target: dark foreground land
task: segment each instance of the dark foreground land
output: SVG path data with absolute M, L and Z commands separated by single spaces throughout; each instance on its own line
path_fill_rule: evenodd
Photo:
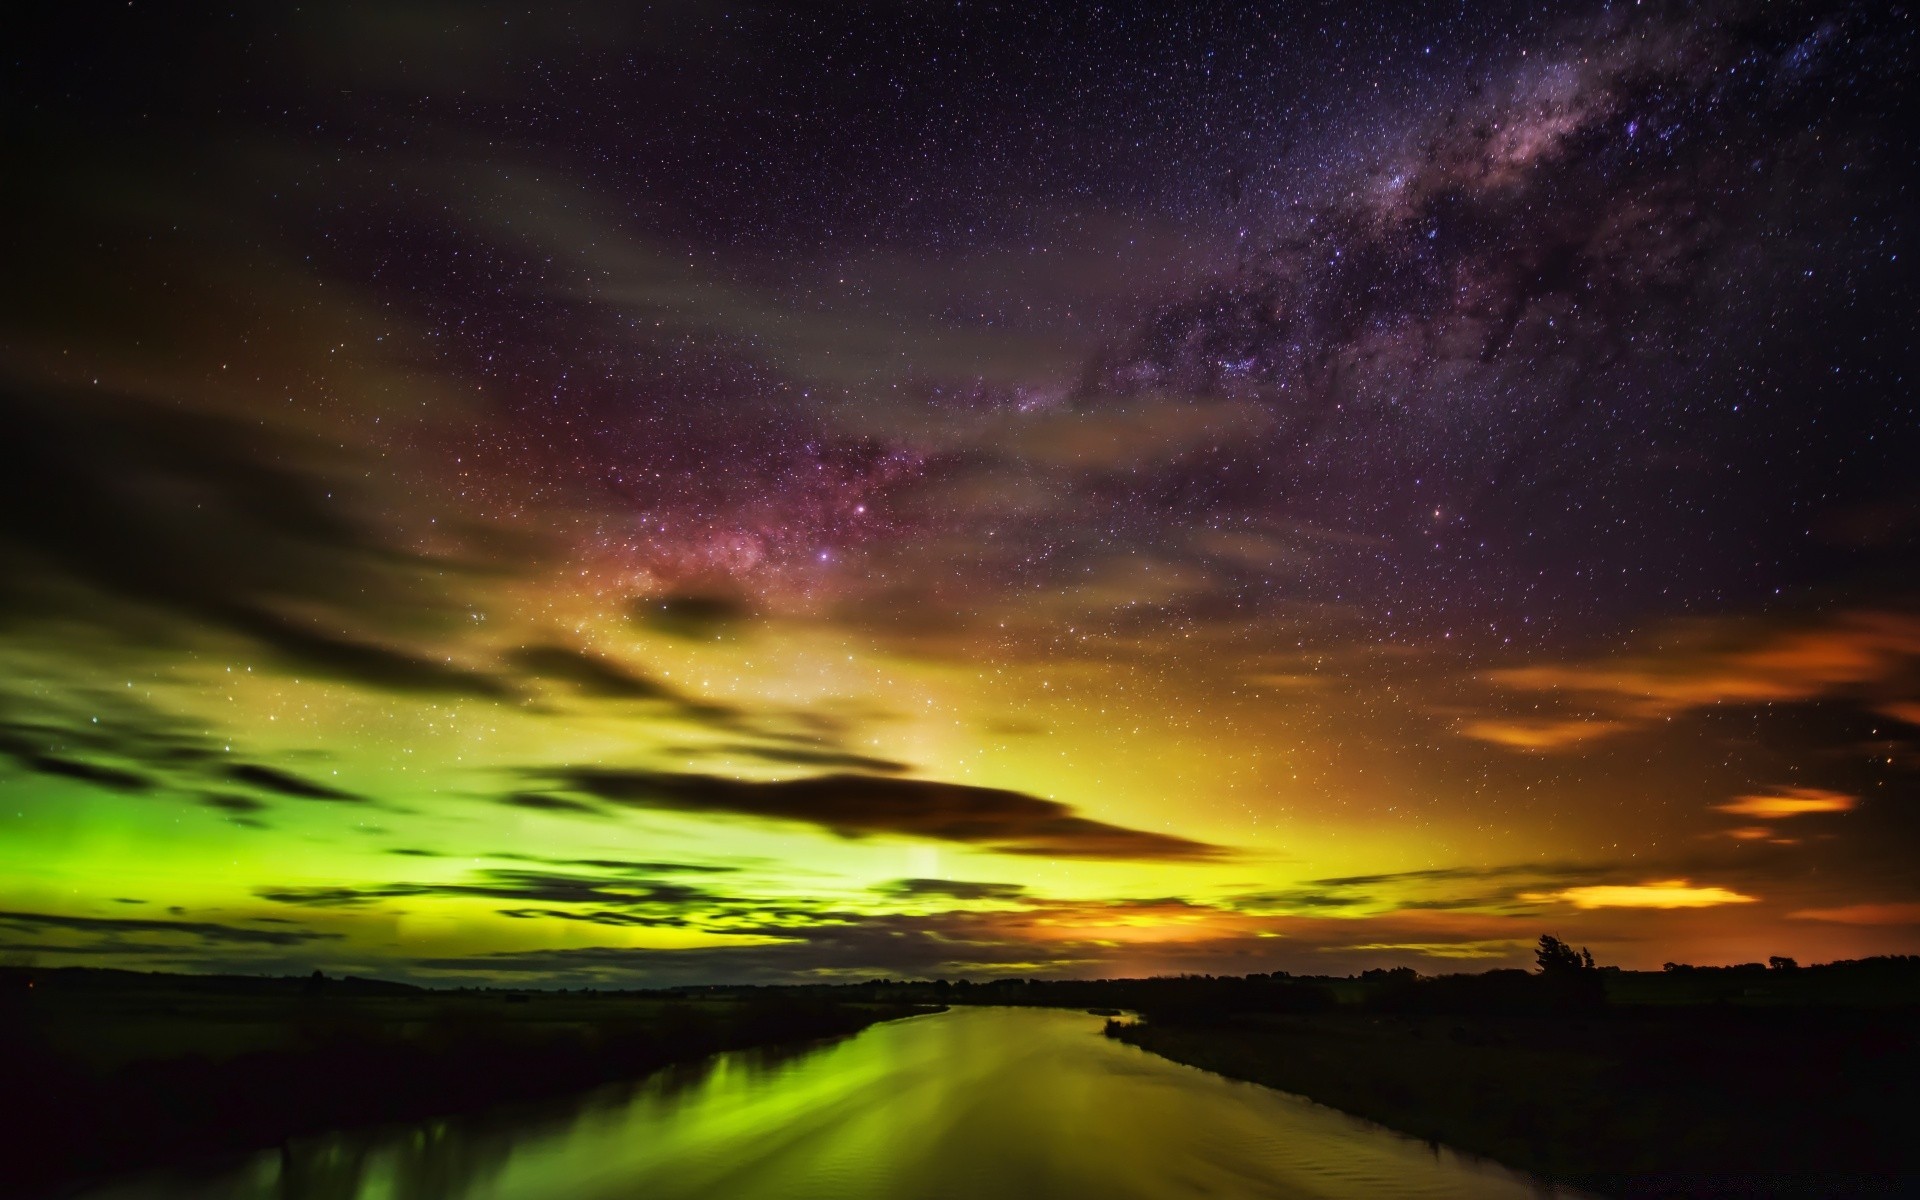
M 805 1042 L 951 1004 L 1036 1005 L 1135 1015 L 1108 1023 L 1109 1035 L 1181 1062 L 1286 1090 L 1435 1142 L 1603 1194 L 1655 1196 L 1920 1195 L 1920 958 L 1638 973 L 1596 969 L 1557 943 L 1540 971 L 1423 977 L 1403 969 L 1343 978 L 1266 975 L 1082 981 L 879 981 L 837 986 L 685 989 L 667 992 L 435 991 L 373 981 L 171 976 L 83 970 L 0 971 L 0 1197 L 52 1194 L 101 1175 L 267 1147 L 304 1134 L 476 1111 L 507 1102 L 578 1091 L 726 1049 Z
M 1217 1027 L 1135 1024 L 1114 1031 L 1120 1039 L 1181 1062 L 1293 1092 L 1393 1128 L 1605 1195 L 1920 1195 L 1920 1153 L 1915 1144 L 1913 1023 L 1816 1014 L 1749 1013 L 1733 1019 L 1667 1012 L 1582 1020 L 1535 1017 L 1366 1016 L 1347 1013 L 1239 1018 Z
M 1920 1195 L 1920 1009 L 1904 999 L 1920 982 L 1920 962 L 1819 976 L 1817 969 L 1786 976 L 1707 974 L 1675 978 L 1593 974 L 1570 990 L 1534 975 L 1383 981 L 1341 999 L 1309 982 L 1225 982 L 1150 1001 L 1138 1020 L 1109 1022 L 1109 1035 L 1189 1065 L 1283 1089 L 1414 1135 L 1602 1194 L 1670 1196 Z
M 1407 1133 L 1601 1194 L 1647 1196 L 1920 1196 L 1920 957 L 1887 957 L 1801 967 L 1791 962 L 1640 972 L 1601 968 L 1557 939 L 1545 938 L 1536 969 L 1426 977 L 1404 968 L 1349 977 L 1270 975 L 1074 981 L 880 981 L 845 990 L 878 999 L 1063 1006 L 1137 1014 L 1108 1024 L 1109 1035 L 1181 1062 L 1292 1092 Z
M 427 990 L 367 980 L 174 976 L 102 971 L 0 972 L 0 1196 L 53 1195 L 103 1175 L 270 1147 L 302 1134 L 473 1111 L 504 1102 L 580 1090 L 722 1051 L 850 1034 L 878 1021 L 928 1011 L 925 1005 L 783 991 L 735 995 Z

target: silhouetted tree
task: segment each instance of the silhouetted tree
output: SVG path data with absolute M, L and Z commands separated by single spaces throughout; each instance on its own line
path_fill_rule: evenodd
M 1779 971 L 1793 971 L 1798 969 L 1799 965 L 1793 957 L 1775 955 L 1768 958 L 1768 968 Z
M 1536 952 L 1537 977 L 1546 1005 L 1559 1009 L 1585 1009 L 1599 1007 L 1605 1003 L 1605 984 L 1589 950 L 1584 947 L 1578 950 L 1553 935 L 1542 935 Z
M 1595 970 L 1594 961 L 1589 950 L 1583 948 L 1577 951 L 1569 944 L 1552 935 L 1542 935 L 1536 954 L 1539 973 L 1551 976 Z

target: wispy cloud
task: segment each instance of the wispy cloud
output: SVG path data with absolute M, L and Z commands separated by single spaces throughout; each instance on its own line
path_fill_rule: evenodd
M 1726 802 L 1712 806 L 1716 811 L 1768 820 L 1777 820 L 1812 814 L 1849 812 L 1857 806 L 1857 797 L 1840 792 L 1810 787 L 1779 787 L 1767 792 L 1743 795 Z
M 0 911 L 0 925 L 41 933 L 57 931 L 111 938 L 132 934 L 152 936 L 173 935 L 203 942 L 267 946 L 288 946 L 312 941 L 338 939 L 340 934 L 287 928 L 260 929 L 210 922 L 180 921 L 128 918 L 102 918 L 71 915 Z M 56 945 L 46 949 L 62 949 Z
M 1564 750 L 1709 706 L 1804 701 L 1849 690 L 1893 686 L 1920 655 L 1920 617 L 1900 612 L 1862 611 L 1843 614 L 1814 626 L 1778 629 L 1728 645 L 1694 646 L 1618 659 L 1583 663 L 1530 665 L 1487 672 L 1485 679 L 1505 691 L 1559 696 L 1589 711 L 1562 717 L 1491 715 L 1468 720 L 1459 727 L 1464 736 L 1530 750 Z M 1875 699 L 1880 709 L 1898 715 L 1910 699 L 1882 696 Z
M 1568 717 L 1564 718 L 1483 718 L 1466 721 L 1459 729 L 1465 736 L 1520 750 L 1551 751 L 1573 747 L 1620 731 L 1630 726 L 1621 720 Z
M 543 771 L 553 789 L 619 805 L 810 824 L 849 838 L 887 834 L 961 843 L 1015 855 L 1148 860 L 1205 860 L 1225 856 L 1225 848 L 1174 835 L 1124 827 L 1082 816 L 1063 803 L 1011 790 L 935 781 L 852 774 L 835 774 L 774 781 L 741 780 L 702 774 L 579 766 Z
M 1023 885 L 1011 883 L 915 878 L 895 880 L 876 886 L 875 891 L 891 896 L 916 899 L 931 897 L 947 899 L 985 901 L 1018 901 L 1027 897 L 1027 890 Z
M 1800 910 L 1789 913 L 1790 918 L 1851 925 L 1874 926 L 1920 926 L 1920 903 L 1896 902 L 1892 903 L 1865 903 L 1835 907 Z
M 225 773 L 227 780 L 281 796 L 302 799 L 341 802 L 361 802 L 364 798 L 336 787 L 319 783 L 281 769 L 259 764 L 245 763 L 230 766 Z
M 1614 908 L 1647 908 L 1662 909 L 1695 908 L 1754 902 L 1759 898 L 1714 885 L 1694 885 L 1685 878 L 1628 885 L 1592 885 L 1567 888 L 1552 892 L 1522 894 L 1522 898 L 1540 902 L 1561 901 L 1579 909 Z

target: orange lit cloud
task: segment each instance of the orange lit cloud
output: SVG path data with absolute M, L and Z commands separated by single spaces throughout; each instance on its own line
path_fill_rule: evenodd
M 1108 945 L 1199 941 L 1258 933 L 1270 923 L 1203 905 L 1170 900 L 1154 902 L 1055 904 L 995 922 L 1009 935 L 1045 942 L 1094 943 Z
M 1574 745 L 1619 731 L 1628 726 L 1622 721 L 1569 718 L 1565 719 L 1481 719 L 1468 722 L 1459 730 L 1466 736 L 1521 750 L 1554 750 Z
M 1909 724 L 1920 725 L 1920 701 L 1900 701 L 1881 706 L 1878 711 L 1885 715 Z
M 1775 789 L 1768 793 L 1744 795 L 1713 807 L 1720 812 L 1769 820 L 1782 819 L 1810 814 L 1846 812 L 1856 807 L 1857 799 L 1848 794 L 1814 788 L 1792 787 Z M 1728 836 L 1740 836 L 1739 830 Z
M 1581 909 L 1610 908 L 1692 908 L 1754 902 L 1757 898 L 1716 886 L 1696 886 L 1683 879 L 1632 885 L 1597 885 L 1573 887 L 1546 893 L 1523 893 L 1520 899 L 1532 901 L 1562 901 Z
M 1801 701 L 1829 694 L 1839 689 L 1889 683 L 1920 653 L 1920 616 L 1884 612 L 1846 613 L 1819 627 L 1777 631 L 1737 647 L 1684 650 L 1594 663 L 1543 664 L 1492 671 L 1484 678 L 1511 691 L 1565 694 L 1596 708 L 1600 715 L 1592 718 L 1484 718 L 1461 726 L 1463 735 L 1514 747 L 1541 750 L 1561 749 L 1711 705 Z M 1920 719 L 1920 703 L 1896 698 L 1878 706 L 1882 712 L 1902 720 Z
M 1920 903 L 1867 903 L 1832 908 L 1801 910 L 1789 914 L 1792 918 L 1855 925 L 1879 926 L 1920 925 Z

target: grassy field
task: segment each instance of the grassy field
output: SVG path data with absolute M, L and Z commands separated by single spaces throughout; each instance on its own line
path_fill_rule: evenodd
M 448 992 L 333 981 L 317 987 L 301 980 L 216 982 L 159 976 L 116 980 L 57 972 L 0 981 L 0 1087 L 9 1116 L 0 1126 L 0 1196 L 42 1194 L 88 1177 L 276 1144 L 298 1134 L 469 1111 L 501 1102 L 578 1090 L 725 1050 L 846 1035 L 878 1021 L 926 1010 L 923 1006 L 845 1003 L 818 995 L 771 993 L 744 998 L 639 994 Z
M 1613 1011 L 1591 1016 L 1387 1016 L 1347 1012 L 1237 1017 L 1211 1027 L 1113 1023 L 1112 1035 L 1175 1060 L 1302 1095 L 1410 1134 L 1603 1193 L 1659 1195 L 1772 1195 L 1907 1194 L 1920 1179 L 1920 1145 L 1911 1134 L 1920 1111 L 1920 1048 L 1911 1011 L 1696 1007 Z

